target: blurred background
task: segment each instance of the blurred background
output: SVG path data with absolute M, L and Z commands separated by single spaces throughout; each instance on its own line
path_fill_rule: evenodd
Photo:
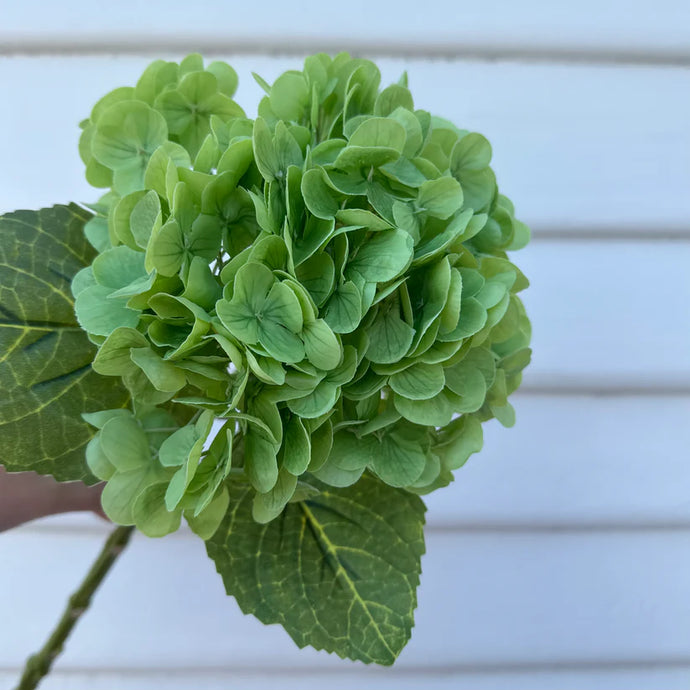
M 262 92 L 249 74 L 253 69 L 269 82 L 313 52 L 346 50 L 378 61 L 385 86 L 407 70 L 416 105 L 486 135 L 494 146 L 494 166 L 501 191 L 514 201 L 519 217 L 533 228 L 533 243 L 512 258 L 532 281 L 524 300 L 534 325 L 534 359 L 514 400 L 519 420 L 509 431 L 492 421 L 485 426 L 485 449 L 456 474 L 456 483 L 429 498 L 427 542 L 416 627 L 411 642 L 393 669 L 371 668 L 295 647 L 283 630 L 243 616 L 225 591 L 199 539 L 184 531 L 157 542 L 138 535 L 103 587 L 44 686 L 46 690 L 280 688 L 483 690 L 686 688 L 690 677 L 690 154 L 690 5 L 684 0 L 582 0 L 577 3 L 487 1 L 479 3 L 354 0 L 344 3 L 267 0 L 241 4 L 210 0 L 98 3 L 81 0 L 11 2 L 0 0 L 0 212 L 73 201 L 93 202 L 100 193 L 86 184 L 77 150 L 78 125 L 99 97 L 117 86 L 134 84 L 147 63 L 159 56 L 177 60 L 190 51 L 228 60 L 241 76 L 237 100 L 252 117 Z M 41 521 L 0 536 L 0 687 L 12 687 L 26 656 L 42 643 L 109 530 L 94 517 L 65 516 Z

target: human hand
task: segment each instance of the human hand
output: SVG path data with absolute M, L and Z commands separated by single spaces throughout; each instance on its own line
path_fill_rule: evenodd
M 6 530 L 32 520 L 53 514 L 76 511 L 91 511 L 105 518 L 100 501 L 102 486 L 87 486 L 80 482 L 59 483 L 49 476 L 42 476 L 32 472 L 16 473 L 9 473 L 0 465 L 0 531 Z

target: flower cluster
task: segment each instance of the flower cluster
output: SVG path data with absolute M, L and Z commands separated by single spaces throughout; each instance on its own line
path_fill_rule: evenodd
M 99 350 L 92 367 L 101 374 L 122 377 L 131 394 L 131 409 L 106 410 L 86 416 L 99 430 L 87 449 L 91 471 L 107 483 L 102 502 L 110 518 L 156 536 L 175 530 L 183 515 L 198 534 L 210 537 L 228 508 L 228 482 L 246 482 L 254 488 L 253 518 L 264 523 L 278 516 L 287 504 L 318 492 L 323 485 L 347 487 L 369 471 L 391 486 L 422 494 L 450 483 L 453 472 L 482 447 L 482 422 L 494 417 L 507 426 L 515 419 L 507 396 L 517 388 L 529 359 L 530 325 L 517 293 L 529 284 L 505 252 L 523 247 L 530 237 L 507 198 L 498 193 L 488 140 L 414 107 L 405 79 L 380 91 L 380 72 L 372 62 L 343 55 L 307 57 L 302 71 L 286 71 L 270 86 L 258 78 L 266 92 L 252 121 L 232 99 L 238 80 L 232 67 L 191 55 L 178 64 L 156 60 L 133 87 L 118 88 L 99 101 L 83 127 L 80 149 L 90 183 L 110 189 L 95 206 L 85 233 L 100 254 L 72 281 L 77 317 Z

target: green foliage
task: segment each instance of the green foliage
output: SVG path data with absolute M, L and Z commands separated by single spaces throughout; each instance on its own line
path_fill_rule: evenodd
M 32 470 L 44 474 L 51 474 L 61 481 L 80 480 L 92 483 L 96 480 L 86 465 L 84 450 L 93 434 L 92 427 L 81 419 L 82 412 L 98 410 L 103 405 L 120 408 L 127 404 L 129 395 L 119 380 L 98 375 L 90 367 L 96 350 L 75 320 L 70 284 L 75 275 L 97 255 L 84 238 L 83 227 L 90 214 L 77 206 L 55 206 L 38 212 L 20 211 L 0 217 L 0 391 L 0 436 L 3 441 L 2 463 L 8 471 Z
M 86 477 L 81 448 L 92 475 L 105 482 L 102 505 L 111 519 L 155 537 L 175 531 L 183 519 L 205 540 L 230 593 L 263 621 L 282 623 L 300 645 L 309 644 L 368 662 L 392 663 L 409 637 L 422 551 L 423 503 L 415 496 L 446 486 L 471 454 L 482 449 L 482 422 L 494 417 L 507 427 L 515 422 L 508 396 L 517 388 L 530 357 L 530 325 L 518 294 L 529 283 L 506 253 L 526 245 L 530 231 L 515 218 L 512 203 L 497 190 L 488 141 L 415 107 L 405 79 L 381 91 L 379 69 L 367 60 L 320 54 L 306 58 L 303 71 L 287 71 L 271 85 L 256 77 L 266 92 L 252 121 L 232 99 L 238 79 L 230 66 L 191 55 L 179 64 L 156 60 L 133 87 L 119 88 L 100 99 L 83 125 L 80 150 L 90 183 L 106 189 L 83 233 L 95 250 L 88 250 L 74 223 L 53 230 L 70 234 L 57 249 L 46 241 L 37 222 L 3 242 L 7 272 L 21 254 L 27 273 L 38 272 L 49 296 L 3 276 L 2 317 L 7 348 L 0 372 L 10 400 L 0 406 L 0 422 L 20 448 L 28 425 L 54 434 L 43 464 L 21 451 L 14 467 L 39 467 L 62 478 Z M 43 404 L 35 389 L 85 370 L 85 381 Z M 66 288 L 71 279 L 75 316 L 97 350 L 91 370 L 94 349 L 77 327 Z M 58 323 L 62 330 L 48 342 L 41 334 Z M 78 415 L 98 430 L 91 441 Z M 132 401 L 126 410 L 122 384 Z
M 207 543 L 207 549 L 224 581 L 227 592 L 235 597 L 243 611 L 254 615 L 266 624 L 280 623 L 300 647 L 309 645 L 368 663 L 392 664 L 409 639 L 413 625 L 412 613 L 416 605 L 416 590 L 421 572 L 420 559 L 424 551 L 423 529 L 425 508 L 420 500 L 407 492 L 392 488 L 370 475 L 366 475 L 349 489 L 332 489 L 323 485 L 321 492 L 301 502 L 288 505 L 279 518 L 267 524 L 259 524 L 253 519 L 251 488 L 238 482 L 233 484 L 228 514 L 216 533 Z

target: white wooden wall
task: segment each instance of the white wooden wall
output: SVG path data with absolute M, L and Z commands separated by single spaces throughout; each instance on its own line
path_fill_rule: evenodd
M 134 82 L 149 60 L 197 50 L 230 60 L 241 76 L 238 100 L 252 113 L 260 93 L 249 74 L 252 69 L 271 80 L 311 51 L 347 49 L 377 59 L 388 82 L 407 69 L 416 104 L 486 134 L 493 143 L 499 184 L 534 231 L 534 242 L 515 258 L 533 283 L 525 298 L 534 326 L 534 361 L 515 400 L 519 422 L 513 430 L 487 425 L 485 451 L 457 473 L 456 484 L 430 498 L 428 546 L 413 641 L 392 669 L 368 668 L 295 647 L 282 630 L 243 616 L 224 590 L 198 539 L 184 532 L 157 542 L 137 537 L 110 577 L 45 686 L 46 690 L 289 688 L 553 689 L 686 688 L 690 683 L 690 151 L 690 4 L 685 0 L 582 0 L 578 2 L 487 0 L 483 2 L 376 0 L 312 3 L 304 0 L 233 3 L 210 0 L 97 3 L 92 0 L 0 0 L 0 212 L 97 197 L 83 180 L 75 125 L 106 90 Z M 0 687 L 11 687 L 25 656 L 41 643 L 108 530 L 94 518 L 73 516 L 36 523 L 0 537 Z

